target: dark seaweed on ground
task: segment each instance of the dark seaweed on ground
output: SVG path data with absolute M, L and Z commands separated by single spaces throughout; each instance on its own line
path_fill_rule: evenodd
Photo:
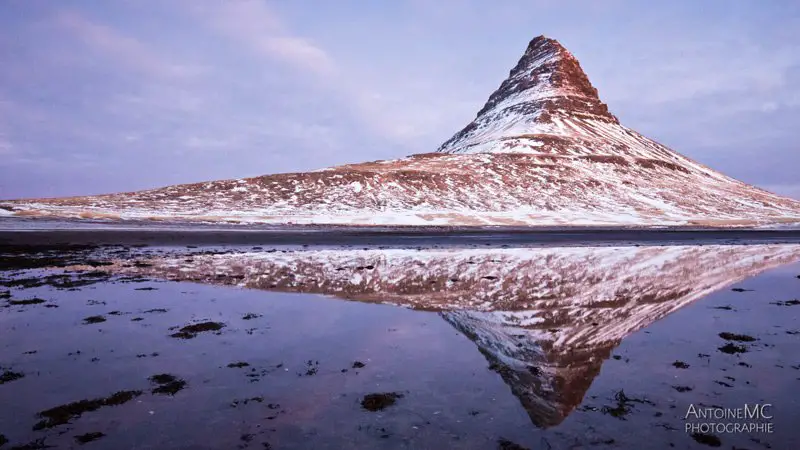
M 240 405 L 246 405 L 251 402 L 254 402 L 263 403 L 264 399 L 262 396 L 256 396 L 258 397 L 254 397 L 243 399 L 237 399 L 232 401 L 231 403 L 231 407 L 237 407 Z M 275 408 L 271 408 L 269 409 L 273 409 Z M 269 405 L 272 406 L 272 404 Z
M 32 305 L 38 304 L 45 303 L 45 300 L 40 298 L 31 298 L 33 299 L 17 300 L 8 300 L 8 304 L 13 306 Z
M 92 324 L 101 323 L 106 321 L 105 317 L 100 315 L 96 315 L 94 316 L 90 316 L 83 319 L 84 324 Z
M 27 444 L 12 447 L 8 450 L 40 450 L 49 448 L 53 448 L 53 446 L 47 445 L 45 442 L 45 438 L 41 438 L 30 442 Z
M 0 385 L 14 381 L 23 378 L 24 374 L 19 372 L 15 372 L 8 370 L 4 370 L 0 376 Z
M 752 342 L 757 340 L 756 338 L 746 335 L 742 334 L 738 334 L 727 332 L 723 332 L 718 335 L 722 338 L 729 341 L 746 342 Z
M 87 255 L 86 251 L 95 249 L 95 246 L 80 246 L 40 247 L 0 245 L 0 271 L 21 270 L 26 270 L 50 267 L 63 267 L 75 264 L 87 264 L 93 267 L 109 264 L 104 262 L 86 259 Z
M 84 434 L 75 436 L 75 441 L 81 444 L 85 444 L 99 439 L 105 436 L 105 434 L 101 432 L 90 432 Z
M 498 445 L 498 450 L 529 450 L 529 449 L 506 439 L 500 438 L 497 443 Z
M 723 346 L 718 348 L 718 350 L 724 353 L 729 354 L 743 353 L 747 352 L 747 347 L 742 345 L 737 345 L 730 342 Z
M 365 395 L 361 402 L 361 406 L 368 411 L 377 411 L 382 410 L 396 403 L 396 399 L 403 398 L 403 394 L 392 392 L 388 392 L 386 393 L 376 393 Z
M 46 286 L 50 286 L 57 289 L 73 289 L 99 283 L 111 277 L 107 274 L 107 278 L 100 278 L 92 276 L 85 276 L 81 273 L 76 277 L 66 274 L 58 274 L 40 277 L 33 277 L 9 279 L 4 279 L 0 280 L 0 285 L 11 288 L 18 288 L 25 289 Z
M 795 306 L 800 305 L 800 300 L 796 299 L 792 299 L 794 300 L 782 301 L 773 302 L 770 304 L 772 304 L 780 306 Z
M 209 321 L 185 326 L 177 332 L 170 335 L 171 337 L 185 339 L 191 339 L 197 336 L 198 333 L 212 331 L 219 331 L 225 326 L 223 323 Z
M 38 413 L 37 416 L 43 420 L 34 425 L 33 430 L 40 430 L 66 424 L 85 413 L 95 411 L 103 407 L 121 405 L 141 395 L 142 391 L 134 390 L 136 391 L 120 391 L 115 393 L 108 397 L 87 400 L 83 400 L 55 407 Z
M 605 414 L 607 414 L 622 420 L 626 420 L 625 417 L 631 412 L 633 403 L 637 403 L 653 405 L 653 403 L 645 399 L 640 399 L 628 397 L 624 392 L 624 390 L 620 390 L 615 393 L 614 398 L 616 405 L 612 406 L 605 406 L 600 410 Z
M 699 433 L 693 433 L 691 436 L 696 442 L 713 447 L 721 447 L 721 440 L 717 436 L 709 434 Z
M 170 374 L 158 374 L 150 377 L 149 379 L 152 383 L 160 385 L 152 389 L 152 394 L 173 395 L 186 387 L 187 383 L 186 381 Z

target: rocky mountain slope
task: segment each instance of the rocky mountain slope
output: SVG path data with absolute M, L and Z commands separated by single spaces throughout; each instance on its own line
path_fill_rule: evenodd
M 636 225 L 643 226 L 682 225 L 751 226 L 800 222 L 800 201 L 781 197 L 717 173 L 621 125 L 601 100 L 575 57 L 555 40 L 540 36 L 532 40 L 519 62 L 479 112 L 475 120 L 442 145 L 436 153 L 420 154 L 401 159 L 347 165 L 314 171 L 172 186 L 139 192 L 68 198 L 0 201 L 0 213 L 8 215 L 64 217 L 98 219 L 138 219 L 308 224 L 393 225 Z
M 439 312 L 441 317 L 470 339 L 517 396 L 535 424 L 545 427 L 558 424 L 580 403 L 604 362 L 626 336 L 717 290 L 771 268 L 800 260 L 800 245 L 709 245 L 705 246 L 527 248 L 519 249 L 435 249 L 418 251 L 406 249 L 269 251 L 215 254 L 208 252 L 149 257 L 132 263 L 127 259 L 89 270 L 107 270 L 115 273 L 283 292 L 318 293 L 349 300 L 394 305 Z

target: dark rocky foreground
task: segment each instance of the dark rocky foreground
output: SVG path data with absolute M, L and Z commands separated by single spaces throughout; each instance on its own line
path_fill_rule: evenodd
M 295 245 L 152 247 L 80 244 L 0 247 L 0 448 L 398 448 L 797 448 L 800 440 L 795 424 L 800 417 L 800 320 L 800 247 L 792 245 L 723 245 L 728 241 L 710 240 L 701 246 L 625 242 L 627 246 L 503 248 L 504 240 L 459 247 L 444 242 L 439 248 L 320 247 Z M 746 404 L 771 403 L 772 433 L 687 433 L 685 417 L 690 406 L 736 408 Z

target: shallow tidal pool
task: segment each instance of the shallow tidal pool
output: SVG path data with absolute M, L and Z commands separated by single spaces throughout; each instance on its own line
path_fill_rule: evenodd
M 215 449 L 226 448 L 503 448 L 800 448 L 800 273 L 800 245 L 748 245 L 500 248 L 119 248 L 110 246 L 67 253 L 7 253 L 0 281 L 0 448 Z M 770 416 L 722 422 L 759 423 L 755 432 L 699 432 L 702 422 L 720 422 L 686 415 L 693 408 L 739 408 L 745 405 L 765 405 Z

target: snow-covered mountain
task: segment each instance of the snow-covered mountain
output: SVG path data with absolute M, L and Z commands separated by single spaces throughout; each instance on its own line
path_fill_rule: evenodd
M 317 250 L 208 254 L 151 257 L 133 265 L 128 259 L 90 270 L 108 270 L 117 273 L 284 292 L 318 293 L 355 301 L 389 304 L 436 312 L 473 342 L 512 390 L 538 426 L 558 425 L 581 401 L 604 362 L 626 336 L 715 291 L 779 265 L 800 261 L 800 245 L 705 246 L 524 248 L 514 249 L 435 249 Z
M 556 41 L 542 36 L 533 39 L 519 62 L 471 123 L 443 144 L 437 152 L 410 156 L 402 159 L 352 164 L 314 171 L 172 186 L 139 192 L 54 199 L 32 199 L 0 202 L 0 214 L 100 219 L 137 219 L 306 224 L 395 225 L 674 225 L 749 226 L 800 222 L 800 201 L 781 197 L 728 177 L 688 159 L 620 124 L 601 100 L 574 56 Z

